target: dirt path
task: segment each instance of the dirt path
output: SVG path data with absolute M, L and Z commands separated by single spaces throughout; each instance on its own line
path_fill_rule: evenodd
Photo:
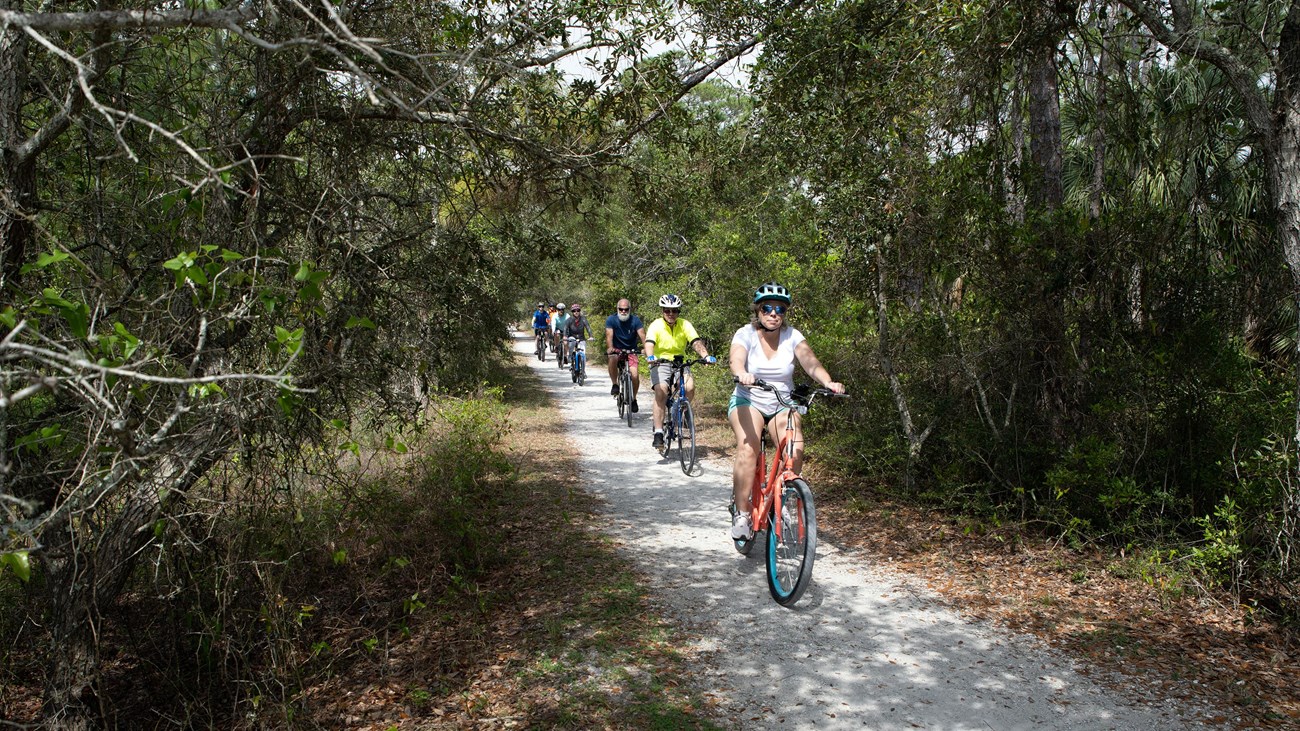
M 744 728 L 997 729 L 1143 729 L 1214 728 L 1202 720 L 1214 714 L 1172 701 L 1151 700 L 1142 688 L 1125 697 L 1076 672 L 1071 662 L 1033 640 L 970 621 L 945 606 L 909 577 L 887 573 L 823 541 L 819 545 L 813 584 L 794 609 L 780 608 L 767 594 L 761 550 L 746 558 L 735 552 L 727 536 L 730 465 L 706 460 L 693 478 L 684 476 L 675 458 L 664 460 L 650 446 L 650 399 L 646 391 L 632 429 L 618 420 L 603 364 L 596 363 L 587 386 L 578 388 L 548 355 L 546 363 L 530 362 L 562 408 L 569 435 L 581 452 L 582 476 L 605 505 L 606 527 L 644 570 L 665 613 L 709 642 L 711 666 L 700 669 L 731 718 Z M 522 335 L 515 347 L 529 353 L 533 341 Z

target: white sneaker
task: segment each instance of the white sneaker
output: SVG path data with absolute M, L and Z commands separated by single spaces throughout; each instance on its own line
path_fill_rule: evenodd
M 752 529 L 750 517 L 747 513 L 734 515 L 731 530 L 731 536 L 733 540 L 747 540 L 752 538 L 754 534 Z

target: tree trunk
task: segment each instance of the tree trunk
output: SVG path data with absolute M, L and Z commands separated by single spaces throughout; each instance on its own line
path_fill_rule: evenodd
M 1105 11 L 1104 17 L 1100 18 L 1099 33 L 1101 40 L 1099 54 L 1094 71 L 1096 75 L 1096 93 L 1095 128 L 1092 135 L 1092 176 L 1089 201 L 1089 219 L 1095 223 L 1101 218 L 1105 188 L 1105 167 L 1107 152 L 1106 120 L 1108 113 L 1108 81 L 1111 63 L 1108 47 L 1114 15 L 1109 6 L 1109 0 L 1102 0 L 1097 6 Z
M 1277 90 L 1274 101 L 1276 138 L 1272 155 L 1267 155 L 1269 185 L 1276 213 L 1276 232 L 1292 278 L 1295 305 L 1300 309 L 1300 4 L 1293 4 L 1283 26 L 1279 42 L 1276 75 Z M 1295 361 L 1297 354 L 1292 354 L 1297 376 L 1297 396 L 1295 406 L 1294 433 L 1295 443 L 1300 445 L 1300 362 Z
M 1038 251 L 1025 275 L 1031 280 L 1030 289 L 1036 301 L 1028 302 L 1032 372 L 1038 394 L 1038 406 L 1052 439 L 1059 443 L 1066 438 L 1065 420 L 1067 409 L 1065 374 L 1071 370 L 1064 365 L 1066 332 L 1064 306 L 1065 279 L 1068 275 L 1068 256 L 1056 222 L 1056 214 L 1063 204 L 1062 149 L 1058 80 L 1057 49 L 1060 30 L 1045 33 L 1032 51 L 1027 72 L 1031 167 L 1027 172 L 1026 181 Z
M 875 246 L 876 278 L 874 296 L 877 312 L 877 339 L 879 364 L 888 382 L 899 414 L 901 427 L 908 444 L 908 453 L 904 476 L 907 490 L 912 491 L 915 484 L 915 466 L 920 456 L 923 445 L 934 427 L 933 423 L 922 432 L 917 432 L 906 396 L 893 364 L 890 349 L 885 265 L 881 247 Z
M 189 489 L 225 454 L 234 438 L 232 431 L 214 419 L 212 423 L 189 437 L 185 444 L 172 447 L 126 488 L 126 493 L 110 516 L 102 516 L 104 524 L 95 534 L 94 545 L 83 545 L 84 536 L 77 533 L 79 520 L 69 521 L 47 548 L 46 592 L 51 640 L 50 666 L 43 701 L 43 722 L 47 728 L 78 729 L 94 727 L 102 716 L 96 689 L 98 668 L 97 621 L 101 608 L 114 602 L 127 583 L 144 548 L 155 537 L 150 526 L 168 509 L 184 498 Z
M 1057 61 L 1057 34 L 1052 34 L 1034 49 L 1027 74 L 1030 145 L 1032 168 L 1028 177 L 1031 204 L 1047 212 L 1053 212 L 1060 208 L 1063 201 L 1061 129 Z
M 22 122 L 22 102 L 27 80 L 26 36 L 21 29 L 5 28 L 0 31 L 0 260 L 0 289 L 16 278 L 25 258 L 27 245 L 33 231 L 29 215 L 35 195 L 35 168 L 32 160 L 20 158 L 17 149 L 24 140 L 24 130 Z M 0 0 L 0 9 L 15 9 L 11 0 Z

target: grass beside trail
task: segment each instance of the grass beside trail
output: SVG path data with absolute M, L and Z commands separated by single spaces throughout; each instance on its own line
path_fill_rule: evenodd
M 509 427 L 503 442 L 504 457 L 514 468 L 490 487 L 499 520 L 477 539 L 492 557 L 473 580 L 452 581 L 453 588 L 410 615 L 401 634 L 383 651 L 339 669 L 340 673 L 303 693 L 313 722 L 329 727 L 376 729 L 451 728 L 722 729 L 714 700 L 698 691 L 691 674 L 694 640 L 673 629 L 649 607 L 643 582 L 608 539 L 592 529 L 597 504 L 579 489 L 577 453 L 564 437 L 558 411 L 528 367 L 517 362 L 509 365 L 504 395 Z

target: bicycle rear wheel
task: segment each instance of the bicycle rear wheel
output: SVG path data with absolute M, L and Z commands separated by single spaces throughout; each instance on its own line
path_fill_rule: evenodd
M 680 406 L 679 417 L 676 425 L 679 460 L 684 474 L 690 475 L 696 463 L 696 448 L 692 409 L 689 402 L 683 401 Z
M 794 479 L 782 486 L 780 515 L 772 514 L 767 536 L 767 575 L 769 590 L 775 601 L 783 606 L 790 606 L 800 598 L 811 582 L 816 546 L 816 516 L 811 489 L 803 479 Z

